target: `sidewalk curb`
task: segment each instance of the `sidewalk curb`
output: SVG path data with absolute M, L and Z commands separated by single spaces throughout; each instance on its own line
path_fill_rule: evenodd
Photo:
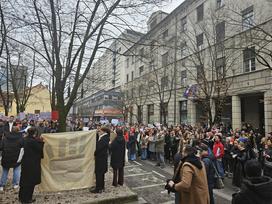
M 138 195 L 136 193 L 132 192 L 131 194 L 130 192 L 130 195 L 118 197 L 112 198 L 108 198 L 100 200 L 94 201 L 87 201 L 80 204 L 116 204 L 127 203 L 131 202 L 138 201 Z

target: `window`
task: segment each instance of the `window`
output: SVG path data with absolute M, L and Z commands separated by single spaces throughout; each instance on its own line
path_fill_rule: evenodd
M 112 95 L 109 95 L 109 100 L 112 100 Z
M 197 80 L 202 80 L 205 76 L 204 70 L 204 66 L 203 65 L 199 65 L 195 68 L 197 68 Z
M 129 67 L 129 60 L 128 56 L 126 60 L 127 66 L 128 69 Z
M 129 81 L 129 74 L 127 74 L 127 79 L 126 77 L 127 84 Z
M 104 99 L 109 99 L 109 96 L 108 95 L 104 95 Z
M 139 69 L 139 74 L 141 77 L 141 73 L 142 74 L 144 70 L 144 66 L 141 66 Z
M 40 110 L 35 110 L 34 113 L 36 114 L 40 114 Z
M 242 29 L 245 30 L 249 28 L 253 27 L 254 21 L 254 15 L 253 6 L 251 6 L 246 9 L 242 11 Z
M 165 103 L 161 103 L 160 108 L 160 116 L 162 123 L 167 123 L 168 119 L 168 104 L 166 101 Z
M 139 51 L 139 55 L 141 59 L 144 57 L 144 48 L 141 48 Z
M 134 80 L 134 71 L 132 71 L 131 74 L 131 80 Z
M 203 33 L 196 36 L 196 41 L 198 49 L 201 49 L 203 44 Z
M 216 25 L 216 41 L 217 43 L 222 42 L 225 38 L 225 21 L 221 22 Z
M 131 98 L 134 98 L 134 94 L 135 90 L 134 88 L 131 88 Z
M 161 78 L 161 89 L 162 91 L 166 89 L 167 87 L 168 89 L 168 76 L 165 76 Z
M 151 22 L 150 27 L 150 29 L 153 29 L 157 24 L 157 19 L 155 19 Z
M 181 71 L 181 83 L 182 85 L 186 85 L 187 76 L 187 72 L 188 71 L 185 70 Z
M 186 31 L 187 19 L 187 17 L 185 17 L 181 19 L 181 32 L 182 32 Z
M 226 64 L 225 60 L 225 57 L 221 57 L 223 58 L 216 59 L 216 64 L 215 62 L 216 70 L 217 78 L 222 78 L 224 77 L 226 73 L 224 72 L 226 71 L 225 68 L 225 62 Z
M 204 16 L 204 4 L 201 4 L 201 5 L 197 7 L 197 22 L 202 21 Z
M 148 114 L 148 123 L 153 123 L 154 121 L 153 122 L 154 112 L 154 104 L 149 104 L 151 105 L 147 105 L 148 112 L 147 110 Z
M 216 0 L 216 8 L 218 9 L 224 6 L 224 0 Z
M 187 101 L 180 101 L 180 123 L 187 123 Z
M 162 35 L 162 38 L 165 39 L 168 37 L 168 29 L 164 31 Z
M 134 64 L 135 56 L 132 56 L 131 64 Z
M 168 52 L 166 52 L 166 53 L 162 55 L 162 67 L 164 67 L 168 65 Z
M 137 118 L 139 123 L 143 123 L 142 122 L 143 117 L 142 119 L 143 113 L 143 106 L 142 105 L 138 105 L 137 107 L 137 111 L 138 113 L 137 114 L 138 118 Z
M 155 40 L 153 40 L 152 42 L 151 40 L 150 46 L 150 50 L 154 50 L 155 46 Z
M 255 47 L 253 47 L 251 48 L 245 49 L 243 52 L 244 69 L 244 72 L 248 72 L 256 70 L 255 53 Z
M 180 43 L 182 44 L 180 45 L 181 49 L 181 57 L 185 57 L 186 47 L 186 42 L 185 41 Z

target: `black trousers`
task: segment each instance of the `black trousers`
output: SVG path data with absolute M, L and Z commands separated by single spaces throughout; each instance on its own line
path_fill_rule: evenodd
M 105 174 L 103 173 L 99 173 L 99 172 L 95 174 L 96 176 L 96 190 L 103 190 L 105 187 Z
M 117 169 L 113 169 L 113 181 L 112 185 L 115 186 L 117 186 L 119 183 L 119 185 L 123 185 L 124 181 L 124 167 Z
M 35 186 L 31 186 L 33 185 L 29 186 L 20 186 L 19 193 L 19 201 L 22 202 L 27 202 L 32 200 L 32 198 Z

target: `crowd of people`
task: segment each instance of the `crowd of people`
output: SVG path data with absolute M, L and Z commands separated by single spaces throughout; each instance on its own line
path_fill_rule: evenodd
M 97 123 L 89 123 L 82 126 L 97 130 L 95 156 L 95 166 L 96 186 L 90 189 L 90 193 L 102 193 L 105 188 L 105 174 L 108 170 L 108 158 L 110 153 L 110 166 L 112 167 L 113 177 L 112 186 L 124 185 L 124 168 L 126 159 L 133 161 L 137 159 L 154 161 L 156 166 L 163 168 L 169 163 L 174 166 L 173 177 L 167 181 L 166 188 L 169 192 L 175 192 L 175 204 L 214 204 L 213 189 L 218 188 L 219 182 L 223 183 L 225 177 L 232 178 L 232 184 L 242 191 L 233 195 L 233 204 L 239 204 L 248 199 L 248 203 L 272 204 L 272 132 L 266 135 L 254 129 L 249 125 L 244 125 L 241 130 L 235 130 L 227 129 L 222 126 L 217 126 L 206 128 L 187 125 L 166 126 L 158 124 L 148 125 L 129 125 L 115 126 L 109 124 L 105 126 Z M 52 133 L 57 132 L 57 123 L 52 121 L 18 121 L 11 116 L 8 121 L 0 121 L 0 150 L 2 154 L 1 164 L 3 169 L 0 184 L 0 191 L 4 191 L 8 176 L 9 169 L 13 168 L 13 177 L 12 184 L 15 189 L 19 188 L 19 200 L 23 203 L 30 203 L 35 201 L 32 197 L 35 185 L 41 183 L 41 170 L 40 163 L 43 156 L 43 143 L 41 133 Z M 72 128 L 73 131 L 83 130 L 79 122 L 80 128 Z M 22 149 L 24 149 L 24 155 L 20 158 Z
M 144 160 L 148 159 L 156 161 L 156 165 L 163 169 L 168 162 L 174 164 L 174 176 L 170 183 L 170 190 L 174 185 L 174 190 L 176 197 L 176 203 L 194 203 L 203 204 L 214 203 L 213 193 L 213 189 L 217 187 L 218 180 L 223 182 L 225 177 L 232 178 L 232 183 L 239 191 L 246 186 L 246 194 L 253 191 L 250 196 L 251 202 L 269 204 L 272 202 L 272 194 L 266 192 L 271 192 L 272 188 L 272 133 L 265 135 L 254 129 L 248 123 L 240 130 L 227 130 L 221 126 L 209 128 L 195 127 L 187 125 L 168 126 L 156 125 L 135 125 L 122 127 L 127 149 L 128 160 L 136 160 L 138 158 Z M 243 197 L 240 193 L 234 195 L 233 202 L 235 204 L 243 203 L 240 198 Z M 121 127 L 112 127 L 113 131 Z M 188 195 L 188 190 L 192 193 Z

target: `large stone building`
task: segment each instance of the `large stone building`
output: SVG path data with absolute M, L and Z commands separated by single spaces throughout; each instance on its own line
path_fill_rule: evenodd
M 131 105 L 129 122 L 142 122 L 146 124 L 154 122 L 165 122 L 169 124 L 186 123 L 194 125 L 201 122 L 208 123 L 209 119 L 218 117 L 217 112 L 220 112 L 220 119 L 227 125 L 231 125 L 233 129 L 241 127 L 243 123 L 250 123 L 256 128 L 265 129 L 266 132 L 272 131 L 272 71 L 264 61 L 266 58 L 264 50 L 272 51 L 272 41 L 270 33 L 272 32 L 272 16 L 271 12 L 272 2 L 268 0 L 255 1 L 251 0 L 186 0 L 169 15 L 162 12 L 155 12 L 148 21 L 148 32 L 124 54 L 128 56 L 126 60 L 125 78 L 126 84 L 122 87 L 126 94 L 127 103 Z

